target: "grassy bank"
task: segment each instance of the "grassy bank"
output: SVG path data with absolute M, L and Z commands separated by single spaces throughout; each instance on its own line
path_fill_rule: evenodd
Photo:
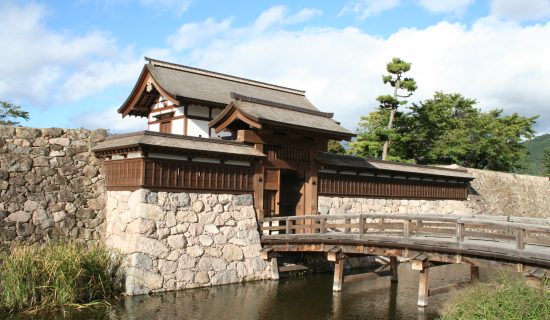
M 117 255 L 102 247 L 87 248 L 77 244 L 62 243 L 31 246 L 18 246 L 6 253 L 0 255 L 0 310 L 6 312 L 25 310 L 33 310 L 52 309 L 67 306 L 78 306 L 112 298 L 120 294 L 121 290 L 117 276 L 120 263 L 120 259 Z
M 449 303 L 444 310 L 441 319 L 444 320 L 469 319 L 547 319 L 550 314 L 550 287 L 548 281 L 539 286 L 531 286 L 526 283 L 524 278 L 517 274 L 503 273 L 488 283 L 476 283 L 471 285 L 458 293 Z

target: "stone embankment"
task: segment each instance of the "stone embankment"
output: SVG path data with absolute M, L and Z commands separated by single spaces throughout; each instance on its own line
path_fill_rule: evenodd
M 54 128 L 40 129 L 6 126 L 0 126 L 0 243 L 5 246 L 15 241 L 32 243 L 59 238 L 95 242 L 99 241 L 103 232 L 105 206 L 102 167 L 102 161 L 98 160 L 90 150 L 94 143 L 104 140 L 107 135 L 106 129 L 92 131 L 81 129 L 74 130 Z
M 270 265 L 260 258 L 261 245 L 251 194 L 238 195 L 154 192 L 143 189 L 132 192 L 126 191 L 107 191 L 106 236 L 106 245 L 119 250 L 127 257 L 125 262 L 127 294 L 139 294 L 208 286 L 271 278 Z
M 542 218 L 550 218 L 550 178 L 474 169 L 467 169 L 475 178 L 472 182 L 469 191 L 468 199 L 464 201 L 460 200 L 385 199 L 350 197 L 333 197 L 319 196 L 319 210 L 321 214 L 344 214 L 377 213 L 423 214 L 492 215 L 520 216 Z

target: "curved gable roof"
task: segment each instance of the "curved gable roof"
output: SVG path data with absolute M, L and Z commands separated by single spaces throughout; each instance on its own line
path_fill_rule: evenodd
M 119 108 L 118 112 L 124 115 L 129 114 L 129 109 L 135 108 L 139 96 L 144 94 L 144 81 L 152 78 L 154 87 L 159 91 L 163 91 L 168 98 L 179 100 L 187 99 L 225 105 L 232 101 L 230 92 L 238 92 L 244 95 L 272 101 L 276 101 L 306 109 L 317 110 L 307 98 L 304 91 L 233 76 L 152 59 L 146 58 L 149 63 L 145 65 L 138 81 L 127 101 Z

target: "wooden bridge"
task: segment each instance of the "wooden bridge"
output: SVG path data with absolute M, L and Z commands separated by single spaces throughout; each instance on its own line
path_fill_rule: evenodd
M 274 277 L 278 278 L 277 257 L 281 252 L 325 252 L 329 261 L 335 262 L 333 290 L 340 291 L 344 282 L 367 278 L 376 277 L 376 273 L 344 277 L 344 265 L 346 257 L 363 255 L 384 256 L 389 258 L 386 266 L 393 281 L 398 282 L 397 265 L 398 258 L 408 258 L 412 263 L 412 268 L 420 272 L 418 306 L 427 306 L 428 296 L 447 291 L 462 284 L 454 284 L 439 288 L 429 288 L 428 273 L 430 267 L 443 264 L 462 263 L 470 265 L 472 279 L 479 277 L 479 265 L 511 265 L 528 276 L 547 278 L 550 267 L 550 221 L 545 219 L 499 216 L 477 216 L 390 214 L 350 214 L 348 215 L 315 215 L 265 218 L 259 220 L 263 249 L 262 254 L 265 260 L 271 260 Z

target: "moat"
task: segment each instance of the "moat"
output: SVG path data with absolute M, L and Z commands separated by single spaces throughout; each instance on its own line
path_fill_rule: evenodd
M 426 308 L 417 308 L 416 297 L 418 289 L 418 272 L 412 270 L 409 264 L 404 263 L 399 266 L 399 284 L 391 284 L 390 278 L 383 278 L 347 283 L 343 291 L 338 293 L 332 292 L 332 273 L 311 274 L 283 279 L 279 281 L 259 281 L 240 284 L 235 284 L 150 295 L 128 297 L 112 302 L 114 306 L 110 308 L 100 308 L 92 311 L 78 312 L 58 316 L 44 315 L 42 319 L 197 319 L 205 320 L 210 319 L 399 319 L 436 319 L 445 303 L 453 294 L 453 292 L 430 297 L 430 305 Z M 461 265 L 448 265 L 431 269 L 430 285 L 438 286 L 469 279 L 468 267 Z M 493 270 L 481 269 L 481 280 L 484 281 Z M 14 315 L 7 319 L 17 319 L 38 318 L 20 315 Z

